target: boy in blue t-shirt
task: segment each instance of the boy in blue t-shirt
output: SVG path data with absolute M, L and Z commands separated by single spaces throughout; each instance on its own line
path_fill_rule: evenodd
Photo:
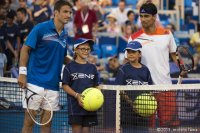
M 99 84 L 99 78 L 97 69 L 95 65 L 87 62 L 87 59 L 94 43 L 92 40 L 81 38 L 80 38 L 75 42 L 74 47 L 74 61 L 72 61 L 68 64 L 65 66 L 63 74 L 63 81 L 62 79 L 63 84 L 63 88 L 67 94 L 69 122 L 70 125 L 72 125 L 72 132 L 81 133 L 89 133 L 91 125 L 92 126 L 98 125 L 97 124 L 97 116 L 96 111 L 88 111 L 84 110 L 82 106 L 83 106 L 81 99 L 81 93 L 86 89 L 90 87 L 97 87 Z
M 116 86 L 117 85 L 152 85 L 153 83 L 149 69 L 144 65 L 140 63 L 141 57 L 141 50 L 142 46 L 139 42 L 135 41 L 132 41 L 128 43 L 126 48 L 124 49 L 127 53 L 127 58 L 128 62 L 120 67 L 117 74 L 115 81 Z M 131 128 L 136 126 L 137 127 L 147 127 L 148 123 L 148 118 L 145 118 L 140 116 L 136 113 L 134 112 L 133 103 L 137 96 L 142 94 L 146 92 L 142 91 L 121 91 L 121 124 L 123 128 L 123 130 Z

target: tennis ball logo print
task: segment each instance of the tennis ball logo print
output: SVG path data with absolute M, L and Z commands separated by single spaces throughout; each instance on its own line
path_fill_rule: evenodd
M 152 116 L 155 112 L 157 108 L 157 102 L 155 98 L 152 94 L 151 94 L 146 93 L 142 94 L 136 97 L 136 101 L 135 99 L 134 104 L 135 108 L 134 106 L 136 113 L 137 113 L 141 116 L 146 117 Z
M 104 101 L 104 97 L 102 93 L 99 89 L 95 88 L 89 88 L 87 89 L 82 92 L 82 96 L 83 108 L 88 111 L 96 111 L 102 106 Z

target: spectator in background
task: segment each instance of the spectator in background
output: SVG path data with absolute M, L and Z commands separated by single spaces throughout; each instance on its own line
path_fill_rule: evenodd
M 102 64 L 98 63 L 97 59 L 98 61 L 98 58 L 94 55 L 90 54 L 88 57 L 87 61 L 90 63 L 95 65 L 97 69 L 97 71 L 103 71 L 104 70 L 104 66 Z
M 135 14 L 133 10 L 129 10 L 127 13 L 127 17 L 128 19 L 129 20 L 125 21 L 125 25 L 129 24 L 127 23 L 131 24 L 131 26 L 134 31 L 134 32 L 138 31 L 138 27 L 135 23 Z
M 26 17 L 27 13 L 25 8 L 21 8 L 17 9 L 17 17 L 19 28 L 20 36 L 21 44 L 23 44 L 27 36 L 32 29 L 34 25 L 33 24 L 29 19 L 30 18 Z
M 91 1 L 89 0 L 81 0 L 81 7 L 80 9 L 76 11 L 74 19 L 74 25 L 75 39 L 81 38 L 94 39 L 95 41 L 95 36 L 92 36 L 96 34 L 98 27 L 97 20 L 98 22 L 96 15 L 94 11 L 89 9 L 89 5 Z
M 103 8 L 104 8 L 108 6 L 112 6 L 112 0 L 99 0 L 99 5 Z
M 33 9 L 34 23 L 36 24 L 46 21 L 50 19 L 52 15 L 52 11 L 49 5 L 48 1 L 44 0 L 36 0 L 33 5 Z
M 0 8 L 3 8 L 6 3 L 5 0 L 1 0 L 0 3 Z
M 75 11 L 79 10 L 81 6 L 81 0 L 73 0 L 73 6 L 74 4 L 73 8 Z
M 108 14 L 110 15 L 107 15 L 108 24 L 105 24 L 104 27 L 100 28 L 101 30 L 105 29 L 106 31 L 106 32 L 110 33 L 114 33 L 114 35 L 117 34 L 121 33 L 121 26 L 117 23 L 117 19 L 116 14 L 112 13 Z
M 0 40 L 4 53 L 6 49 L 8 49 L 12 52 L 15 57 L 17 57 L 17 54 L 14 50 L 14 49 L 11 44 L 9 40 L 8 41 L 9 37 L 8 39 L 7 29 L 8 30 L 6 26 L 6 17 L 8 16 L 0 15 Z
M 1 15 L 5 16 L 6 14 L 6 9 L 4 7 L 6 4 L 5 0 L 0 0 L 0 15 Z
M 193 47 L 196 54 L 197 53 L 199 56 L 200 54 L 200 24 L 198 24 L 197 27 L 197 32 L 192 35 L 190 39 L 190 43 Z
M 119 67 L 120 69 L 121 64 L 120 64 L 118 59 L 116 55 L 114 56 L 112 56 L 108 58 L 108 66 L 107 71 L 110 73 L 111 77 L 114 77 L 112 78 L 116 77 Z
M 19 0 L 11 0 L 10 9 L 16 11 L 19 7 Z
M 7 12 L 10 8 L 10 4 L 13 2 L 10 0 L 4 0 L 5 4 L 4 3 L 3 7 Z
M 173 35 L 177 46 L 181 45 L 180 44 L 180 41 L 178 37 L 174 34 L 176 30 L 176 28 L 174 24 L 171 23 L 167 25 L 166 28 L 166 29 L 170 30 Z
M 8 39 L 5 27 L 4 26 L 5 17 L 2 15 L 0 15 L 0 41 L 1 49 L 1 53 L 4 53 L 5 55 L 5 51 L 7 51 L 9 49 L 11 51 L 15 58 L 17 58 L 18 57 L 16 52 L 14 50 L 11 44 Z M 3 65 L 1 66 L 5 66 L 7 65 Z M 2 58 L 4 58 L 3 56 Z M 5 64 L 5 60 L 4 61 Z M 6 60 L 6 64 L 7 62 Z M 7 57 L 6 59 L 7 60 Z
M 128 42 L 128 40 L 133 33 L 135 32 L 134 28 L 133 28 L 131 23 L 129 22 L 131 21 L 126 21 L 125 25 L 124 26 L 122 37 L 122 38 Z
M 28 17 L 30 21 L 34 22 L 33 21 L 33 14 L 32 16 L 33 7 L 27 7 L 27 0 L 19 0 L 19 3 L 20 7 L 18 8 L 25 8 L 27 13 L 27 16 L 25 17 Z
M 6 16 L 6 23 L 4 25 L 6 31 L 7 37 L 9 41 L 11 44 L 12 48 L 16 51 L 17 55 L 19 55 L 20 49 L 20 36 L 19 29 L 18 25 L 14 23 L 14 19 L 16 16 L 16 12 L 12 10 L 9 10 Z M 18 60 L 14 55 L 10 49 L 7 49 L 5 52 L 5 53 L 7 57 L 8 62 L 7 63 L 7 70 L 10 70 L 12 66 L 16 64 Z
M 3 53 L 5 53 L 6 45 L 5 40 L 7 40 L 7 37 L 5 27 L 3 26 L 5 22 L 5 18 L 4 15 L 0 15 L 0 43 L 2 50 Z
M 190 71 L 190 73 L 199 74 L 200 74 L 200 57 L 196 54 L 193 55 L 194 59 L 194 67 L 192 71 Z
M 53 12 L 54 6 L 57 1 L 57 0 L 47 0 L 52 12 Z M 71 2 L 72 0 L 70 0 Z M 72 3 L 72 2 L 71 3 Z M 53 15 L 53 14 L 52 14 Z M 53 16 L 52 17 L 53 17 Z
M 74 30 L 74 17 L 71 17 L 68 23 L 66 24 L 65 24 L 64 28 L 68 33 L 69 36 L 73 38 L 72 41 L 74 38 L 75 35 Z M 80 0 L 70 0 L 73 6 L 73 11 L 72 16 L 74 16 L 76 11 L 78 11 L 76 10 L 80 8 Z M 70 40 L 69 43 L 72 43 Z M 52 0 L 50 1 L 54 1 L 56 0 Z M 52 7 L 53 9 L 53 4 Z
M 100 25 L 101 27 L 101 25 L 104 20 L 103 16 L 105 13 L 104 9 L 100 6 L 98 1 L 96 0 L 92 0 L 90 5 L 90 9 L 95 11 L 97 18 L 99 27 Z
M 191 36 L 190 40 L 190 44 L 192 45 L 194 52 L 194 59 L 195 61 L 194 64 L 195 62 L 194 66 L 195 64 L 194 70 L 196 70 L 199 64 L 200 54 L 200 24 L 197 24 L 197 32 L 196 32 Z
M 2 45 L 0 43 L 0 77 L 4 77 L 4 75 L 6 71 L 7 58 L 4 52 L 3 51 Z M 1 20 L 0 19 L 0 21 L 1 21 Z
M 117 22 L 118 24 L 123 25 L 128 18 L 127 17 L 127 12 L 131 9 L 126 9 L 126 4 L 125 0 L 120 0 L 118 4 L 118 8 L 116 9 L 111 13 L 116 14 Z

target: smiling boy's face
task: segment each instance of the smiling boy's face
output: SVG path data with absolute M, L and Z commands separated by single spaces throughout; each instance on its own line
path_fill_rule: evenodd
M 127 52 L 127 58 L 129 62 L 131 62 L 138 63 L 141 57 L 141 52 L 138 50 L 134 51 L 136 50 L 132 50 L 128 49 L 126 50 Z
M 83 44 L 82 44 L 75 48 L 75 52 L 77 55 L 78 56 L 83 59 L 86 59 L 89 55 L 91 51 L 91 47 L 90 47 L 89 43 L 85 43 Z

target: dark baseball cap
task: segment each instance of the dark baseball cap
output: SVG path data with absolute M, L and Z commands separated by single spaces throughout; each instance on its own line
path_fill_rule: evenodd
M 149 2 L 144 4 L 140 7 L 140 13 L 145 13 L 153 15 L 157 14 L 157 7 L 152 3 Z

